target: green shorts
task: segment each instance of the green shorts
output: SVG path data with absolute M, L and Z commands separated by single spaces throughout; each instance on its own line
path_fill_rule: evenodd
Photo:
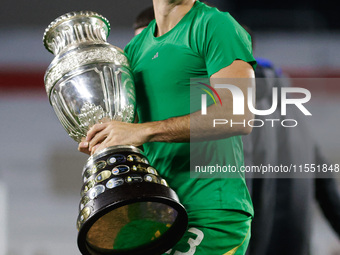
M 202 211 L 188 212 L 189 220 L 188 229 L 180 241 L 170 250 L 162 255 L 241 255 L 245 255 L 249 242 L 252 216 L 241 211 L 227 210 L 200 210 Z

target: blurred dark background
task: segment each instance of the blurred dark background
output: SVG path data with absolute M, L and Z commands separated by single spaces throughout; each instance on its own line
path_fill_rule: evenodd
M 278 30 L 301 31 L 340 30 L 340 20 L 338 16 L 337 2 L 329 0 L 295 1 L 291 0 L 281 1 L 271 1 L 265 0 L 259 1 L 243 0 L 245 1 L 229 0 L 225 1 L 221 0 L 210 0 L 208 2 L 213 4 L 222 10 L 230 12 L 239 21 L 247 24 L 255 30 L 262 31 Z M 56 1 L 40 1 L 36 0 L 30 1 L 20 0 L 10 1 L 6 0 L 2 2 L 0 10 L 0 28 L 8 27 L 39 26 L 48 24 L 51 20 L 51 18 L 56 17 L 70 11 L 83 10 L 90 10 L 99 12 L 106 17 L 116 26 L 131 26 L 131 21 L 141 9 L 152 4 L 152 0 L 126 0 L 122 1 L 114 0 L 107 0 L 91 1 L 87 0 L 79 1 L 62 0 Z
M 338 48 L 340 37 L 340 21 L 335 1 L 326 0 L 322 1 L 291 1 L 262 1 L 210 0 L 209 2 L 221 10 L 230 12 L 238 22 L 251 28 L 256 43 L 255 56 L 268 58 L 293 77 L 340 77 L 340 52 Z M 43 71 L 50 62 L 53 57 L 43 49 L 41 40 L 44 31 L 51 21 L 67 12 L 83 10 L 90 10 L 100 13 L 110 21 L 112 32 L 107 41 L 123 49 L 133 36 L 132 23 L 139 12 L 152 4 L 152 0 L 106 0 L 92 1 L 88 0 L 78 1 L 63 0 L 59 1 L 17 0 L 13 1 L 5 0 L 1 2 L 0 15 L 0 74 L 6 70 L 14 71 L 19 66 L 25 66 L 26 70 Z

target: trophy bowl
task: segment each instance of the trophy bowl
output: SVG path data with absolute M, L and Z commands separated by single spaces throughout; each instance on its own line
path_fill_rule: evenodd
M 165 252 L 178 242 L 186 230 L 188 220 L 186 210 L 180 203 L 176 194 L 154 168 L 140 149 L 133 146 L 112 146 L 95 153 L 87 160 L 82 173 L 83 183 L 77 223 L 79 249 L 83 255 L 116 254 L 161 254 Z M 78 142 L 85 138 L 87 132 L 94 124 L 112 120 L 122 121 L 130 123 L 134 121 L 136 104 L 134 83 L 128 60 L 122 50 L 106 42 L 110 29 L 110 25 L 107 19 L 97 13 L 88 11 L 66 13 L 55 20 L 46 28 L 43 40 L 46 49 L 56 56 L 46 71 L 44 79 L 47 94 L 51 104 L 60 122 L 71 138 Z

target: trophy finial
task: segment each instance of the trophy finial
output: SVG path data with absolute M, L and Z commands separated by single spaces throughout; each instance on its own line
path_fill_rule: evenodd
M 43 42 L 46 49 L 55 55 L 57 55 L 62 52 L 67 48 L 73 45 L 77 45 L 90 41 L 96 43 L 105 43 L 110 31 L 110 24 L 108 20 L 104 17 L 96 12 L 88 11 L 80 11 L 78 12 L 70 12 L 63 15 L 54 20 L 46 29 L 43 38 Z

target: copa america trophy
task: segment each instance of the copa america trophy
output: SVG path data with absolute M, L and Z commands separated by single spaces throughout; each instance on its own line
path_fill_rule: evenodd
M 78 247 L 83 255 L 112 254 L 146 254 L 150 255 L 161 254 L 169 249 L 181 238 L 187 227 L 187 215 L 176 194 L 150 164 L 141 150 L 132 146 L 113 146 L 97 152 L 88 159 L 82 172 L 83 182 L 77 223 L 78 233 Z M 107 19 L 96 13 L 88 11 L 68 13 L 54 20 L 46 29 L 43 40 L 46 49 L 56 56 L 46 71 L 44 79 L 47 94 L 59 120 L 68 133 L 75 141 L 80 142 L 85 136 L 90 127 L 97 123 L 112 120 L 127 122 L 134 122 L 136 104 L 134 84 L 127 58 L 120 49 L 106 42 L 110 29 L 110 25 Z

